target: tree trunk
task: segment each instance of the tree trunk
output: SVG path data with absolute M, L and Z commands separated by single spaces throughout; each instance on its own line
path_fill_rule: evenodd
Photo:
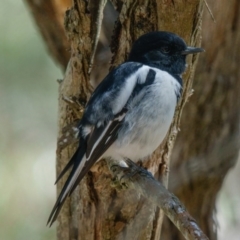
M 217 195 L 222 185 L 224 179 L 229 169 L 235 165 L 239 151 L 239 133 L 240 111 L 240 102 L 239 98 L 240 90 L 240 70 L 239 66 L 240 60 L 240 2 L 236 0 L 227 1 L 223 0 L 216 1 L 212 0 L 208 0 L 211 9 L 216 20 L 216 24 L 211 18 L 209 12 L 205 11 L 203 19 L 203 35 L 202 44 L 207 52 L 200 58 L 194 82 L 194 93 L 189 102 L 184 110 L 181 121 L 181 131 L 176 142 L 172 158 L 170 177 L 170 190 L 174 192 L 181 200 L 191 214 L 197 221 L 201 228 L 211 240 L 217 239 L 216 207 L 215 207 Z M 181 235 L 169 222 L 164 224 L 164 230 L 162 235 L 162 239 L 182 239 Z
M 201 57 L 194 83 L 195 92 L 183 113 L 181 124 L 181 130 L 173 154 L 170 175 L 170 187 L 184 202 L 190 212 L 211 239 L 216 239 L 216 231 L 213 215 L 215 208 L 216 195 L 229 168 L 235 164 L 238 148 L 237 140 L 239 132 L 239 101 L 233 97 L 238 96 L 240 85 L 238 64 L 240 55 L 239 18 L 239 5 L 238 0 L 219 0 L 217 4 L 212 0 L 207 0 L 218 23 L 213 23 L 209 13 L 205 11 L 203 22 L 203 46 L 207 52 Z M 159 239 L 163 215 L 146 200 L 133 191 L 119 191 L 111 186 L 111 176 L 103 160 L 94 166 L 78 187 L 69 201 L 65 205 L 59 218 L 58 239 Z M 199 34 L 201 24 L 203 1 L 180 1 L 150 0 L 126 1 L 112 0 L 119 15 L 114 31 L 111 47 L 113 51 L 112 66 L 118 65 L 126 59 L 132 43 L 137 37 L 146 32 L 154 30 L 165 30 L 175 32 L 185 39 L 189 45 L 198 45 L 200 41 Z M 62 128 L 80 117 L 70 106 L 61 97 L 75 97 L 85 102 L 91 92 L 91 87 L 89 82 L 90 76 L 91 61 L 96 44 L 99 23 L 96 27 L 97 10 L 103 1 L 99 0 L 94 2 L 75 0 L 73 8 L 66 14 L 66 27 L 71 46 L 71 58 L 63 81 L 60 85 L 59 102 L 59 138 Z M 182 110 L 186 101 L 191 94 L 192 80 L 196 58 L 189 59 L 190 70 L 185 75 L 183 98 L 177 109 L 172 127 L 166 140 L 149 161 L 143 163 L 155 176 L 167 185 L 168 179 L 169 159 L 179 125 Z M 57 173 L 61 170 L 70 158 L 73 152 L 73 147 L 68 147 L 62 151 L 58 148 Z M 167 222 L 163 228 L 162 239 L 181 239 L 180 233 Z M 39 26 L 41 21 L 43 31 L 53 31 L 48 26 L 49 22 L 41 20 L 33 10 Z M 47 46 L 58 49 L 58 45 L 64 45 L 66 38 L 59 33 L 58 38 L 63 42 L 55 45 L 50 41 L 46 40 Z M 66 66 L 66 58 L 64 54 L 62 61 L 55 57 L 58 62 Z M 96 73 L 96 64 L 93 64 L 94 77 L 103 75 Z M 63 180 L 58 186 L 58 192 L 62 188 Z M 79 113 L 84 110 L 80 106 Z M 55 51 L 49 51 L 55 56 Z
M 70 199 L 65 205 L 59 218 L 58 235 L 58 239 L 155 239 L 159 239 L 161 226 L 162 213 L 146 199 L 140 196 L 136 191 L 130 190 L 118 190 L 113 187 L 110 173 L 106 165 L 105 161 L 100 161 L 91 170 L 83 180 Z M 189 44 L 194 45 L 199 42 L 199 26 L 202 9 L 202 5 L 198 1 L 194 1 L 190 4 L 180 3 L 175 4 L 163 1 L 128 1 L 116 4 L 119 15 L 115 28 L 113 36 L 112 45 L 113 52 L 112 65 L 115 66 L 125 61 L 133 41 L 137 39 L 143 33 L 159 29 L 172 31 L 177 33 L 186 39 Z M 74 7 L 67 12 L 66 25 L 68 36 L 71 41 L 72 56 L 64 79 L 60 86 L 59 117 L 60 120 L 59 125 L 60 130 L 76 118 L 68 105 L 61 100 L 61 96 L 74 97 L 86 101 L 91 90 L 89 80 L 89 73 L 95 45 L 90 43 L 95 41 L 99 26 L 95 25 L 96 2 L 93 7 L 91 1 L 87 7 L 86 2 L 80 1 L 74 1 Z M 167 186 L 167 177 L 170 153 L 176 136 L 180 117 L 183 106 L 189 94 L 193 69 L 192 67 L 190 72 L 186 75 L 186 83 L 184 92 L 184 96 L 179 106 L 172 126 L 168 137 L 164 144 L 156 151 L 152 158 L 142 164 L 149 169 L 154 175 L 162 180 Z M 58 158 L 58 173 L 71 157 L 72 151 L 68 148 L 59 153 Z M 193 58 L 189 63 L 195 65 L 197 59 Z M 175 24 L 170 23 L 169 15 L 171 14 Z M 62 188 L 63 180 L 58 186 L 58 192 Z M 175 13 L 176 9 L 183 12 L 181 15 Z M 183 24 L 184 28 L 178 28 L 179 24 Z M 104 1 L 99 1 L 99 6 Z

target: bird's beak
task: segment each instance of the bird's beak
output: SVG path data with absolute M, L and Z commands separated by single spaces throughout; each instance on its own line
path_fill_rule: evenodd
M 202 48 L 192 47 L 188 46 L 185 50 L 180 53 L 183 55 L 193 54 L 201 52 L 205 52 L 206 51 Z

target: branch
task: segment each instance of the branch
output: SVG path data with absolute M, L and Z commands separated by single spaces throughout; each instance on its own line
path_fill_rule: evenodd
M 33 18 L 42 36 L 50 54 L 54 58 L 55 62 L 61 65 L 62 70 L 66 69 L 68 62 L 70 58 L 70 44 L 67 38 L 65 33 L 62 18 L 63 20 L 64 13 L 67 8 L 71 6 L 71 0 L 59 1 L 52 1 L 54 0 L 47 1 L 43 1 L 25 0 L 29 8 Z
M 94 14 L 93 13 L 94 17 L 93 36 L 94 34 L 93 38 L 92 53 L 89 66 L 88 73 L 90 74 L 91 72 L 97 47 L 100 36 L 102 24 L 103 17 L 103 13 L 105 6 L 107 2 L 107 0 L 99 0 L 98 6 L 96 6 L 95 7 L 96 3 L 94 3 L 95 9 L 96 7 Z
M 118 179 L 121 186 L 125 188 L 131 188 L 136 190 L 152 202 L 157 206 L 161 208 L 163 211 L 179 230 L 182 234 L 187 240 L 207 240 L 208 238 L 202 231 L 198 226 L 196 222 L 189 214 L 181 203 L 178 198 L 168 191 L 161 183 L 154 179 L 151 173 L 135 164 L 130 159 L 125 160 L 128 167 L 124 167 L 117 165 L 112 161 L 108 161 L 109 167 L 116 179 Z

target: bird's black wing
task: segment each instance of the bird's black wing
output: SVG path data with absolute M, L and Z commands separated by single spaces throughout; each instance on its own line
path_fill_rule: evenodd
M 140 71 L 142 66 L 141 64 L 133 63 L 126 63 L 110 73 L 103 81 L 94 92 L 87 105 L 82 119 L 80 123 L 80 143 L 77 150 L 69 162 L 59 175 L 56 182 L 72 167 L 72 169 L 56 202 L 50 215 L 47 224 L 51 225 L 56 219 L 66 199 L 74 190 L 81 180 L 93 165 L 113 143 L 117 138 L 118 131 L 127 111 L 127 107 L 126 106 L 128 101 L 139 84 L 142 85 L 147 77 L 148 72 Z
M 56 202 L 49 217 L 47 224 L 51 225 L 56 219 L 67 197 L 71 195 L 71 194 L 75 189 L 79 183 L 92 166 L 102 155 L 116 139 L 118 130 L 123 119 L 126 113 L 127 109 L 123 109 L 120 113 L 115 116 L 113 120 L 110 120 L 106 126 L 97 127 L 90 133 L 86 142 L 79 147 L 69 162 L 60 174 L 56 182 L 65 174 L 70 167 L 73 167 Z M 98 140 L 96 144 L 96 139 Z

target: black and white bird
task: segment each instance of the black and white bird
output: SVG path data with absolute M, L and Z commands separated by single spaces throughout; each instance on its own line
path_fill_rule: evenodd
M 128 60 L 111 71 L 103 80 L 95 90 L 87 104 L 82 118 L 79 124 L 79 145 L 74 155 L 58 177 L 56 182 L 72 167 L 71 171 L 49 217 L 48 222 L 51 226 L 56 219 L 66 199 L 74 190 L 85 175 L 96 161 L 103 157 L 113 159 L 124 165 L 124 159 L 128 158 L 134 161 L 140 160 L 149 155 L 160 145 L 166 135 L 172 121 L 177 103 L 181 95 L 182 89 L 182 74 L 185 70 L 186 66 L 186 55 L 205 51 L 201 48 L 189 47 L 180 37 L 173 33 L 161 31 L 157 31 L 144 34 L 134 43 L 131 51 Z

